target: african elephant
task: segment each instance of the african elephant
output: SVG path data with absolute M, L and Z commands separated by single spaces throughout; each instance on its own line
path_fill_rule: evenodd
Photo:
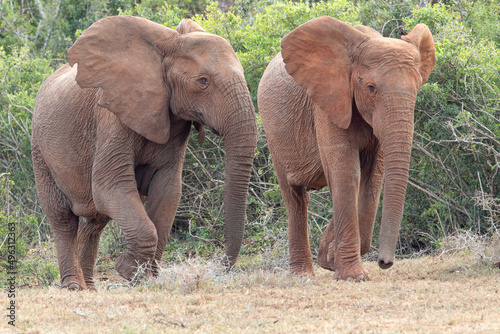
M 149 262 L 153 266 L 147 273 L 155 275 L 170 232 L 181 195 L 181 173 L 191 125 L 195 125 L 203 139 L 205 125 L 223 138 L 225 153 L 225 232 L 227 263 L 231 267 L 237 259 L 242 241 L 246 216 L 246 201 L 251 167 L 256 146 L 256 123 L 255 112 L 244 77 L 243 69 L 233 49 L 224 38 L 207 33 L 193 21 L 185 20 L 174 30 L 139 17 L 118 16 L 101 19 L 85 31 L 68 51 L 69 62 L 45 81 L 37 94 L 33 115 L 32 132 L 32 154 L 36 183 L 40 201 L 49 219 L 57 250 L 62 287 L 72 289 L 94 289 L 93 272 L 101 232 L 111 218 L 125 233 L 127 251 L 116 259 L 115 268 L 126 279 L 132 279 L 137 266 Z
M 413 111 L 418 90 L 427 80 L 436 60 L 433 38 L 425 24 L 419 24 L 401 40 L 383 37 L 373 29 L 363 26 L 352 27 L 331 17 L 320 17 L 301 25 L 284 37 L 281 42 L 282 50 L 269 64 L 261 80 L 258 91 L 258 106 L 288 216 L 288 234 L 290 253 L 290 267 L 292 272 L 314 275 L 307 223 L 309 191 L 327 186 L 333 200 L 333 217 L 320 239 L 317 261 L 321 267 L 335 271 L 335 279 L 365 280 L 368 276 L 361 262 L 361 255 L 369 251 L 383 181 L 385 177 L 384 198 L 379 245 L 378 265 L 384 269 L 392 266 L 401 221 L 408 176 L 413 132 Z

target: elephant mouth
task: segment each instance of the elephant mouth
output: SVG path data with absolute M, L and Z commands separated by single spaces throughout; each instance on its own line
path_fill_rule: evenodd
M 195 113 L 199 120 L 194 121 L 194 122 L 198 122 L 200 125 L 205 126 L 207 125 L 203 112 L 199 111 L 195 111 Z M 218 131 L 211 127 L 209 127 L 209 130 L 213 133 L 218 136 L 220 136 L 220 134 Z
M 209 127 L 209 130 L 213 133 L 218 136 L 220 136 L 220 133 L 216 130 L 213 128 Z

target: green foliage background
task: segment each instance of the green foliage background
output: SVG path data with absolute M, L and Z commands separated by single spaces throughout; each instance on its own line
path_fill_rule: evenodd
M 341 0 L 315 3 L 251 0 L 221 1 L 130 0 L 92 1 L 59 0 L 11 1 L 0 3 L 0 268 L 6 268 L 5 235 L 8 221 L 16 221 L 19 268 L 28 280 L 50 285 L 58 277 L 50 228 L 38 202 L 32 171 L 30 147 L 31 116 L 36 93 L 41 83 L 56 69 L 66 62 L 66 51 L 81 33 L 94 22 L 109 15 L 138 15 L 172 28 L 186 17 L 192 18 L 208 32 L 222 36 L 231 43 L 245 70 L 247 81 L 254 103 L 260 78 L 270 60 L 280 49 L 280 39 L 300 24 L 322 15 L 332 16 L 352 25 L 363 24 L 372 27 L 388 37 L 399 38 L 421 22 L 427 24 L 433 33 L 437 55 L 436 67 L 418 96 L 415 112 L 415 130 L 410 177 L 398 250 L 402 254 L 428 250 L 438 245 L 441 238 L 463 228 L 482 235 L 497 232 L 500 225 L 499 175 L 500 161 L 500 3 L 492 0 L 470 1 L 450 0 L 441 5 L 419 7 L 420 0 L 387 1 L 365 0 Z M 194 137 L 189 143 L 183 175 L 183 195 L 170 241 L 164 260 L 175 260 L 177 256 L 209 255 L 223 247 L 222 233 L 223 151 L 220 138 L 208 133 L 205 142 L 199 145 Z M 286 244 L 286 214 L 273 169 L 259 115 L 259 138 L 249 193 L 248 222 L 242 254 L 253 256 L 276 244 Z M 316 253 L 319 237 L 332 216 L 331 201 L 327 190 L 311 193 L 309 226 L 312 251 Z M 106 267 L 106 259 L 112 259 L 124 250 L 124 236 L 112 222 L 101 238 L 98 266 Z M 377 245 L 377 225 L 373 244 Z

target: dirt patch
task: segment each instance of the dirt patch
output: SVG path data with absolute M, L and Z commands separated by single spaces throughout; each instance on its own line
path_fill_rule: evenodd
M 497 333 L 500 329 L 500 304 L 499 269 L 479 264 L 465 256 L 456 254 L 396 261 L 393 268 L 382 272 L 373 262 L 364 263 L 370 272 L 370 280 L 361 283 L 334 281 L 331 272 L 319 269 L 315 278 L 291 276 L 286 270 L 277 272 L 257 270 L 223 273 L 212 263 L 184 263 L 185 267 L 166 267 L 161 279 L 131 289 L 117 282 L 102 281 L 98 283 L 98 292 L 71 292 L 53 287 L 41 289 L 23 289 L 19 290 L 17 333 L 149 333 L 186 331 L 246 333 L 277 332 L 314 333 L 318 332 L 371 333 Z M 4 320 L 0 325 L 0 332 L 11 330 Z

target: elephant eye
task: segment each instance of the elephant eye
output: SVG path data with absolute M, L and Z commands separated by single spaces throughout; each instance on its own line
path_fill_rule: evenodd
M 375 93 L 375 87 L 372 85 L 368 85 L 369 90 L 373 93 Z
M 207 86 L 208 86 L 209 83 L 207 78 L 206 77 L 202 77 L 199 79 L 198 80 L 202 85 Z

